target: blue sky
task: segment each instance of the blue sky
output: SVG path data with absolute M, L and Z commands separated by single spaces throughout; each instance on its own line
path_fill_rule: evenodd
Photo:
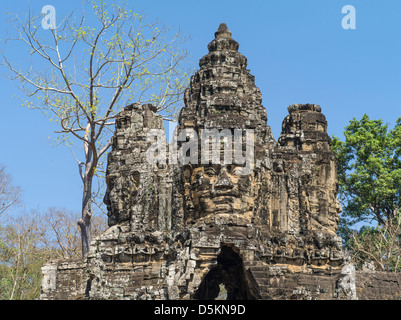
M 401 116 L 401 0 L 368 1 L 344 0 L 282 0 L 246 1 L 206 0 L 200 1 L 128 0 L 129 4 L 152 20 L 157 18 L 165 24 L 177 26 L 192 39 L 184 45 L 191 53 L 190 61 L 196 67 L 200 58 L 207 53 L 207 46 L 221 22 L 225 22 L 240 46 L 240 52 L 248 58 L 248 67 L 254 76 L 263 96 L 263 104 L 267 109 L 269 123 L 277 140 L 280 133 L 282 121 L 287 114 L 287 106 L 296 103 L 311 103 L 320 104 L 329 124 L 328 129 L 330 135 L 342 136 L 343 129 L 353 117 L 360 118 L 365 112 L 372 118 L 380 118 L 392 124 Z M 76 211 L 80 210 L 82 189 L 76 163 L 69 150 L 63 146 L 55 147 L 48 138 L 56 128 L 39 112 L 21 108 L 21 104 L 17 97 L 20 93 L 14 84 L 2 75 L 0 79 L 1 112 L 0 139 L 0 164 L 5 165 L 15 184 L 23 188 L 25 208 L 45 210 L 49 207 L 62 207 Z M 39 0 L 15 0 L 2 3 L 0 17 L 0 37 L 2 45 L 12 32 L 12 26 L 7 23 L 9 17 L 6 12 L 24 14 L 29 6 L 38 13 L 44 5 L 50 4 L 56 8 L 58 18 L 80 8 L 81 1 Z M 342 8 L 346 5 L 353 5 L 356 10 L 356 30 L 346 30 L 342 28 Z M 20 48 L 8 46 L 7 50 L 16 60 L 29 58 Z

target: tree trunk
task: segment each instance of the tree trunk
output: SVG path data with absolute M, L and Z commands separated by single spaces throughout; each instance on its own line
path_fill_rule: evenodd
M 91 233 L 91 221 L 92 213 L 91 208 L 92 186 L 92 175 L 90 174 L 85 176 L 84 183 L 83 199 L 82 206 L 82 216 L 78 223 L 81 229 L 82 252 L 82 256 L 84 259 L 88 256 L 89 250 L 89 246 L 92 238 Z

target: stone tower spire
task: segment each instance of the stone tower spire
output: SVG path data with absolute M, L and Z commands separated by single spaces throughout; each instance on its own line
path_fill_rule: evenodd
M 225 23 L 221 23 L 218 29 L 215 34 L 215 39 L 223 37 L 230 38 L 231 38 L 231 33 L 228 29 L 227 25 Z
M 190 86 L 185 93 L 185 106 L 180 112 L 179 123 L 181 128 L 193 128 L 197 129 L 204 128 L 227 129 L 254 129 L 262 144 L 274 141 L 270 128 L 267 124 L 267 115 L 266 110 L 262 105 L 262 96 L 260 90 L 255 84 L 255 78 L 247 68 L 247 58 L 239 52 L 239 44 L 231 37 L 231 33 L 225 23 L 221 23 L 215 34 L 215 38 L 208 45 L 209 53 L 202 57 L 199 62 L 200 69 L 191 77 Z

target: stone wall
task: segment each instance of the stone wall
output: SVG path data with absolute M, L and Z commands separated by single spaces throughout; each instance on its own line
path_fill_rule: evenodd
M 325 270 L 317 267 L 297 269 L 288 265 L 268 265 L 258 262 L 244 264 L 245 272 L 251 287 L 248 291 L 252 292 L 254 298 L 264 300 L 336 300 L 340 299 L 355 300 L 399 300 L 401 296 L 401 278 L 400 274 L 381 272 L 368 272 L 356 271 L 354 277 L 345 271 L 339 270 Z M 93 280 L 84 263 L 58 261 L 47 265 L 42 269 L 44 277 L 42 284 L 41 300 L 48 300 L 113 299 L 121 300 L 126 299 L 133 300 L 168 299 L 168 289 L 176 280 L 172 277 L 166 279 L 165 275 L 172 272 L 167 262 L 127 263 L 115 263 L 105 266 L 100 286 L 93 285 L 96 291 L 92 289 Z M 171 295 L 171 299 L 189 298 L 186 296 L 180 297 L 179 292 L 177 297 Z M 166 283 L 166 287 L 160 286 L 160 283 Z M 213 252 L 209 249 L 209 254 L 213 257 Z M 188 267 L 195 269 L 195 264 Z M 203 274 L 199 274 L 200 279 Z
M 40 300 L 76 300 L 85 299 L 89 293 L 86 291 L 90 289 L 90 278 L 88 276 L 86 263 L 79 261 L 66 261 L 57 260 L 49 263 L 42 267 L 42 273 L 43 275 Z
M 356 296 L 361 300 L 401 300 L 401 275 L 397 273 L 379 272 L 368 272 L 356 271 Z

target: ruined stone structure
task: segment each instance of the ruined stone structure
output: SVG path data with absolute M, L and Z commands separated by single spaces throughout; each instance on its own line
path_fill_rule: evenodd
M 336 232 L 340 208 L 337 198 L 337 179 L 335 158 L 330 149 L 330 138 L 327 133 L 327 122 L 318 104 L 295 104 L 288 107 L 289 113 L 283 122 L 281 135 L 276 142 L 267 123 L 267 111 L 262 105 L 262 95 L 247 67 L 247 59 L 238 51 L 239 47 L 225 24 L 221 24 L 215 36 L 208 46 L 209 53 L 199 60 L 200 69 L 192 76 L 189 88 L 185 92 L 185 106 L 181 111 L 175 138 L 165 151 L 169 161 L 149 162 L 149 149 L 153 144 L 148 135 L 156 130 L 164 132 L 163 121 L 153 105 L 132 104 L 123 109 L 117 116 L 112 150 L 108 155 L 106 204 L 108 209 L 109 229 L 93 240 L 87 262 L 55 261 L 45 265 L 41 299 L 215 299 L 224 285 L 228 299 L 392 299 L 400 297 L 400 278 L 396 275 L 374 272 L 367 273 L 357 272 L 344 258 L 341 241 Z M 221 133 L 219 157 L 218 163 L 205 163 L 202 158 L 210 145 L 203 149 L 189 150 L 192 161 L 181 163 L 172 156 L 175 148 L 182 149 L 192 133 L 199 137 L 212 128 Z M 231 154 L 245 155 L 252 150 L 251 162 L 223 161 L 227 148 Z M 244 132 L 253 132 L 253 149 L 245 143 L 234 145 L 229 137 L 235 130 L 242 132 L 238 141 L 250 143 Z

